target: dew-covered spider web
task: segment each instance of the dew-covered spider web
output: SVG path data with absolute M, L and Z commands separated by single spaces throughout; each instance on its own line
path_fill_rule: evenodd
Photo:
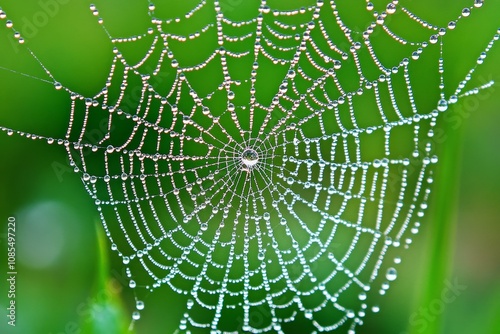
M 186 298 L 185 312 L 177 328 L 182 332 L 290 332 L 295 321 L 306 321 L 309 332 L 353 332 L 368 312 L 378 312 L 379 306 L 373 303 L 374 295 L 383 294 L 395 278 L 402 250 L 409 247 L 427 209 L 437 157 L 434 153 L 433 130 L 441 114 L 460 99 L 492 84 L 465 91 L 477 65 L 482 63 L 500 32 L 488 44 L 475 65 L 451 95 L 445 94 L 443 51 L 447 35 L 483 1 L 472 1 L 445 27 L 428 22 L 403 5 L 404 1 L 381 2 L 348 1 L 207 1 L 178 3 L 175 11 L 162 11 L 146 1 L 143 9 L 150 14 L 150 27 L 141 35 L 116 37 L 94 4 L 89 7 L 113 45 L 113 61 L 106 84 L 96 96 L 85 96 L 60 83 L 45 66 L 50 83 L 70 96 L 69 123 L 65 138 L 49 138 L 6 128 L 2 131 L 63 146 L 96 206 L 113 251 L 120 255 L 129 277 L 129 287 L 137 291 L 137 306 L 132 318 L 137 321 L 148 306 L 141 296 L 164 285 Z M 428 74 L 435 77 L 436 96 L 419 96 L 415 91 L 412 70 L 427 54 L 436 61 Z M 0 15 L 22 45 L 24 38 L 2 10 Z M 147 52 L 138 57 L 131 52 L 138 45 L 147 45 Z M 418 101 L 431 99 L 431 109 Z M 42 68 L 44 62 L 28 49 Z

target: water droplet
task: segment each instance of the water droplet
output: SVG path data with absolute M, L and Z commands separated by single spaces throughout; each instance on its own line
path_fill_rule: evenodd
M 190 309 L 193 307 L 194 303 L 195 302 L 191 299 L 190 298 L 187 302 L 187 308 Z
M 141 316 L 139 312 L 138 311 L 134 311 L 132 314 L 133 321 L 134 320 L 139 320 Z
M 396 9 L 396 5 L 393 3 L 389 3 L 386 8 L 386 10 L 388 14 L 392 14 L 395 13 Z
M 390 269 L 389 267 L 386 273 L 386 276 L 387 280 L 392 281 L 394 281 L 397 277 L 397 273 L 396 269 L 391 267 Z
M 145 306 L 143 301 L 137 300 L 136 303 L 136 309 L 139 310 L 143 310 Z
M 442 100 L 439 100 L 438 104 L 437 109 L 442 112 L 446 111 L 448 108 L 448 102 L 444 99 L 440 99 Z
M 241 160 L 243 164 L 247 167 L 251 167 L 255 166 L 258 162 L 259 158 L 258 153 L 253 149 L 248 149 L 244 150 L 241 156 Z

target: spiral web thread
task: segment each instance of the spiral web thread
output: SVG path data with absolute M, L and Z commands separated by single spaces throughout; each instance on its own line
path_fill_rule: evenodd
M 156 18 L 154 4 L 147 5 L 152 25 L 143 35 L 115 39 L 98 18 L 114 46 L 113 62 L 106 85 L 98 95 L 86 98 L 64 86 L 44 67 L 56 89 L 68 92 L 71 98 L 71 117 L 65 139 L 48 138 L 1 127 L 3 131 L 64 146 L 89 195 L 94 199 L 111 247 L 124 260 L 131 288 L 153 290 L 165 284 L 186 298 L 186 310 L 178 326 L 183 333 L 202 328 L 216 332 L 285 332 L 298 320 L 308 323 L 307 330 L 328 332 L 343 328 L 352 333 L 369 311 L 378 312 L 379 306 L 366 304 L 377 294 L 384 294 L 397 275 L 398 249 L 408 248 L 426 210 L 432 182 L 432 166 L 437 162 L 431 137 L 439 115 L 463 96 L 474 94 L 493 83 L 463 93 L 477 65 L 468 74 L 449 98 L 444 94 L 443 38 L 482 1 L 476 1 L 444 28 L 425 21 L 394 0 L 377 9 L 370 1 L 363 5 L 369 22 L 364 29 L 352 28 L 335 1 L 300 1 L 303 7 L 280 9 L 278 3 L 263 0 L 254 6 L 253 17 L 242 20 L 233 19 L 223 3 L 202 1 L 180 17 Z M 432 110 L 418 110 L 409 68 L 431 49 L 436 50 L 440 95 Z M 393 64 L 380 58 L 376 41 L 381 35 L 402 48 L 406 55 Z M 421 33 L 419 42 L 391 31 L 391 17 L 396 14 Z M 184 48 L 194 48 L 198 40 L 209 40 L 211 51 L 197 62 L 178 51 Z M 149 43 L 148 52 L 137 60 L 127 60 L 126 48 L 140 41 Z M 476 62 L 480 65 L 498 37 L 497 33 Z M 138 320 L 145 303 L 138 299 L 133 319 Z M 25 42 L 10 20 L 6 22 L 21 43 Z M 96 137 L 97 124 L 105 124 L 103 132 Z M 92 14 L 99 16 L 98 8 L 91 4 Z M 194 17 L 204 24 L 191 24 Z M 28 49 L 42 67 L 42 62 Z

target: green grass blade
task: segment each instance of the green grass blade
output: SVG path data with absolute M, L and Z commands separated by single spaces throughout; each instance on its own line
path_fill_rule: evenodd
M 105 236 L 100 225 L 96 224 L 97 235 L 99 252 L 97 261 L 98 267 L 98 272 L 96 280 L 96 291 L 92 299 L 92 303 L 90 309 L 91 314 L 82 325 L 83 330 L 82 333 L 97 334 L 131 333 L 128 330 L 129 318 L 121 300 L 119 292 L 122 288 L 119 283 L 109 277 L 110 268 L 109 261 L 108 247 Z
M 417 310 L 418 318 L 410 319 L 409 333 L 416 334 L 435 334 L 442 333 L 443 317 L 443 312 L 431 312 L 430 308 L 434 302 L 442 300 L 442 291 L 448 288 L 448 284 L 453 284 L 449 277 L 453 256 L 456 222 L 456 210 L 458 201 L 459 179 L 462 151 L 462 145 L 463 133 L 462 129 L 452 129 L 451 124 L 444 124 L 443 129 L 447 135 L 446 142 L 440 145 L 438 155 L 440 159 L 434 179 L 434 195 L 432 204 L 433 208 L 428 221 L 430 225 L 427 234 L 428 241 L 426 258 L 427 262 L 422 280 Z

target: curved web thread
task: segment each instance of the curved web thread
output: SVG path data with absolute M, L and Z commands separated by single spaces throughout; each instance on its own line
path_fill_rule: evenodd
M 472 68 L 451 97 L 444 94 L 443 38 L 482 1 L 466 9 L 445 28 L 430 24 L 393 0 L 377 11 L 372 3 L 366 2 L 367 24 L 363 29 L 353 29 L 335 2 L 318 0 L 297 8 L 281 8 L 269 0 L 255 4 L 252 17 L 237 21 L 224 11 L 224 3 L 202 1 L 180 17 L 156 18 L 154 5 L 149 4 L 152 26 L 142 35 L 117 39 L 104 27 L 114 46 L 113 62 L 105 87 L 94 97 L 84 97 L 61 84 L 46 70 L 56 88 L 66 90 L 71 96 L 71 116 L 66 138 L 57 140 L 3 128 L 9 134 L 15 133 L 64 146 L 76 173 L 80 173 L 87 192 L 94 200 L 112 248 L 122 259 L 130 279 L 130 288 L 152 290 L 165 285 L 188 297 L 186 311 L 178 326 L 182 332 L 202 328 L 214 331 L 283 332 L 299 318 L 308 323 L 308 329 L 327 332 L 345 328 L 353 333 L 368 311 L 378 312 L 378 305 L 368 306 L 374 286 L 383 295 L 397 275 L 398 249 L 409 247 L 424 215 L 431 190 L 432 167 L 438 160 L 433 154 L 432 133 L 440 114 L 462 96 L 473 94 L 493 83 L 463 93 L 476 67 Z M 437 50 L 440 95 L 431 111 L 418 108 L 410 74 L 411 66 L 430 49 Z M 391 30 L 390 17 L 397 13 L 420 30 L 422 37 L 415 41 Z M 390 61 L 380 59 L 377 36 L 387 37 L 403 49 L 406 56 Z M 214 41 L 200 62 L 186 56 L 179 50 L 196 46 L 199 40 Z M 140 42 L 151 46 L 138 60 L 129 55 L 128 47 Z M 498 37 L 498 33 L 477 60 L 481 64 Z M 96 138 L 94 129 L 104 121 L 107 129 Z M 138 300 L 134 320 L 138 320 L 145 303 Z M 93 15 L 100 16 L 97 7 L 91 4 Z M 196 16 L 201 26 L 191 25 Z

